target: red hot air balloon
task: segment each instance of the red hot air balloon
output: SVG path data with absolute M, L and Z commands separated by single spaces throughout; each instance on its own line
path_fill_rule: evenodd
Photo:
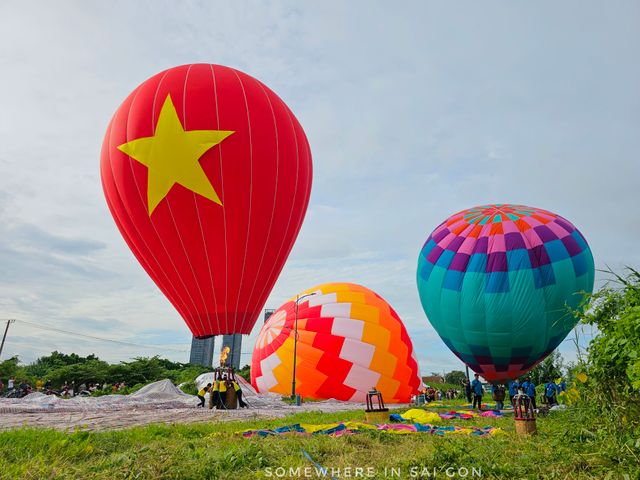
M 299 232 L 308 204 L 312 178 L 311 152 L 304 131 L 291 111 L 279 97 L 261 82 L 242 72 L 221 65 L 194 64 L 171 68 L 152 77 L 136 88 L 116 111 L 106 132 L 101 153 L 101 178 L 108 206 L 120 231 L 139 262 L 181 315 L 195 337 L 236 333 L 249 334 L 263 307 Z

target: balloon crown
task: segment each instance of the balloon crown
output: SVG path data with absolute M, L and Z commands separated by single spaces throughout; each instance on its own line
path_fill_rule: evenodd
M 463 216 L 464 220 L 469 224 L 478 224 L 482 225 L 486 223 L 497 223 L 510 220 L 516 221 L 525 216 L 529 217 L 541 210 L 521 205 L 507 204 L 490 204 L 475 207 L 468 209 Z

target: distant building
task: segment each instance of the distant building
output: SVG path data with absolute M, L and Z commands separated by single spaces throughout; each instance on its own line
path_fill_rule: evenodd
M 204 339 L 198 339 L 194 337 L 192 339 L 189 364 L 200 365 L 207 367 L 212 367 L 213 363 L 214 343 L 216 337 L 211 337 Z
M 242 334 L 235 334 L 231 335 L 223 335 L 222 339 L 222 343 L 221 350 L 227 345 L 231 350 L 226 360 L 226 365 L 231 366 L 236 370 L 240 369 L 241 356 Z

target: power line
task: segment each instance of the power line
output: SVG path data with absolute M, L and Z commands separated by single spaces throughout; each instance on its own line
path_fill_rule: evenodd
M 32 326 L 41 329 L 89 339 L 107 342 L 129 346 L 167 350 L 183 353 L 189 351 L 184 349 L 178 349 L 160 345 L 148 345 L 100 337 L 68 331 L 50 326 L 22 320 L 15 320 L 18 322 Z

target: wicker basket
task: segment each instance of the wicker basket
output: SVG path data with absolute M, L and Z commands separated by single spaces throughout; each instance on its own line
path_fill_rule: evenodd
M 232 388 L 228 388 L 226 392 L 226 395 L 224 401 L 226 409 L 237 409 L 238 404 L 236 391 Z
M 377 424 L 378 423 L 385 423 L 389 421 L 390 415 L 388 410 L 381 411 L 365 411 L 365 419 L 367 423 Z
M 528 419 L 515 419 L 515 425 L 517 434 L 522 436 L 527 435 L 533 435 L 537 433 L 536 423 L 535 419 L 532 418 Z

